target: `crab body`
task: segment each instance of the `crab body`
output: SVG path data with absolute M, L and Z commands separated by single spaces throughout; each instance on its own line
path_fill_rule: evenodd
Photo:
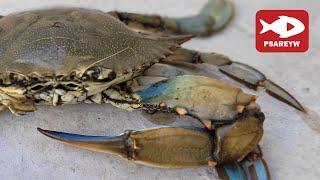
M 255 102 L 257 96 L 243 92 L 240 88 L 212 77 L 199 76 L 194 69 L 199 63 L 206 63 L 214 66 L 223 73 L 256 89 L 264 88 L 267 92 L 299 110 L 305 112 L 304 108 L 295 98 L 282 88 L 268 79 L 259 71 L 247 65 L 231 61 L 228 57 L 215 53 L 206 53 L 180 48 L 180 44 L 190 39 L 195 35 L 209 35 L 225 26 L 232 16 L 232 7 L 229 1 L 221 0 L 211 0 L 202 10 L 199 15 L 185 18 L 165 18 L 157 16 L 117 12 L 106 13 L 96 10 L 73 8 L 56 8 L 30 11 L 8 15 L 0 18 L 0 106 L 8 108 L 13 114 L 20 115 L 36 110 L 36 104 L 56 105 L 84 103 L 108 103 L 127 110 L 142 109 L 152 112 L 174 113 L 180 115 L 188 115 L 200 121 L 205 128 L 185 127 L 164 127 L 139 131 L 129 131 L 116 137 L 89 137 L 39 129 L 43 134 L 75 146 L 97 151 L 115 154 L 127 159 L 159 167 L 174 168 L 193 167 L 207 165 L 217 168 L 221 178 L 253 177 L 252 168 L 259 166 L 258 177 L 269 178 L 267 167 L 262 158 L 258 145 L 263 133 L 262 127 L 264 116 Z
M 15 14 L 7 16 L 1 20 L 0 25 L 2 27 L 1 38 L 1 53 L 0 57 L 1 65 L 0 69 L 2 86 L 1 90 L 5 93 L 15 96 L 14 94 L 24 95 L 29 99 L 37 103 L 54 104 L 52 105 L 82 102 L 90 96 L 93 96 L 112 86 L 131 79 L 138 75 L 150 66 L 166 56 L 180 43 L 187 37 L 159 38 L 141 34 L 134 32 L 110 15 L 96 10 L 76 9 L 51 9 L 49 10 L 41 10 Z M 14 101 L 11 110 L 15 113 L 32 110 L 32 107 L 21 108 L 15 106 Z

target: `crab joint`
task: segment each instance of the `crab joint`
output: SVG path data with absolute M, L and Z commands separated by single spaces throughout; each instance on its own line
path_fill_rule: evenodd
M 187 110 L 185 108 L 177 107 L 176 106 L 175 110 L 178 115 L 183 116 L 187 114 Z
M 213 124 L 211 120 L 201 120 L 201 122 L 205 128 L 207 128 L 209 130 L 213 129 Z
M 161 109 L 165 108 L 166 106 L 166 104 L 164 103 L 160 103 L 159 106 Z
M 238 113 L 242 113 L 245 108 L 245 106 L 243 105 L 237 105 L 236 109 Z
M 208 166 L 211 167 L 215 167 L 217 164 L 217 162 L 212 160 L 209 160 L 208 162 Z

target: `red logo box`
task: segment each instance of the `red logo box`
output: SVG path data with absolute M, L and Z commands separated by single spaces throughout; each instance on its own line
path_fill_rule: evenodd
M 256 49 L 260 52 L 306 52 L 309 47 L 309 18 L 308 13 L 304 10 L 261 10 L 256 13 Z

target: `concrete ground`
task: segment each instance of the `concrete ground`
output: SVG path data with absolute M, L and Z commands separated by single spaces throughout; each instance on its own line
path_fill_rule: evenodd
M 124 179 L 213 179 L 217 176 L 208 168 L 174 170 L 153 168 L 128 162 L 117 157 L 69 147 L 47 138 L 37 132 L 35 127 L 40 127 L 84 134 L 111 135 L 120 133 L 127 129 L 137 129 L 157 126 L 150 122 L 138 111 L 130 113 L 113 107 L 109 105 L 75 105 L 54 108 L 50 107 L 40 107 L 38 111 L 22 117 L 15 117 L 7 111 L 0 114 L 0 179 L 115 179 L 119 180 Z M 235 60 L 247 63 L 261 70 L 270 78 L 287 89 L 306 106 L 320 113 L 320 86 L 319 79 L 320 75 L 319 50 L 320 11 L 318 2 L 309 0 L 302 1 L 296 0 L 262 0 L 258 1 L 243 0 L 235 1 L 236 15 L 231 24 L 223 31 L 207 39 L 193 39 L 184 46 L 208 52 L 213 51 L 223 53 Z M 262 96 L 259 101 L 266 115 L 265 132 L 261 145 L 273 179 L 320 179 L 320 135 L 310 129 L 295 110 L 267 96 Z M 307 53 L 260 53 L 255 50 L 255 12 L 260 9 L 304 9 L 308 11 L 310 16 L 310 47 Z M 0 0 L 0 14 L 5 15 L 11 12 L 34 8 L 52 6 L 75 6 L 95 8 L 107 11 L 115 9 L 119 9 L 123 11 L 157 13 L 168 16 L 181 16 L 195 14 L 205 2 L 205 0 L 178 0 L 174 1 L 166 0 L 159 1 L 135 0 L 92 0 L 88 1 L 72 0 L 26 0 L 22 1 L 6 0 Z

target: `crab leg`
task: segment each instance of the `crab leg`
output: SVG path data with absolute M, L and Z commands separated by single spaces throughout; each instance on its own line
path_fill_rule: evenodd
M 155 15 L 145 15 L 133 13 L 129 13 L 119 12 L 114 11 L 109 13 L 110 14 L 127 24 L 130 28 L 141 30 L 139 31 L 163 32 L 173 34 L 189 34 L 200 35 L 204 36 L 211 35 L 212 33 L 221 29 L 230 21 L 233 15 L 233 10 L 232 3 L 228 0 L 210 0 L 202 9 L 198 15 L 188 17 L 178 18 L 172 18 L 162 17 Z
M 271 179 L 269 172 L 268 167 L 265 162 L 262 158 L 258 158 L 253 161 L 245 160 L 241 162 L 233 161 L 217 166 L 216 169 L 218 173 L 220 179 L 227 180 L 240 180 L 238 179 L 244 180 L 248 180 L 246 179 L 253 180 L 267 180 Z
M 184 62 L 197 64 L 201 63 L 205 63 L 214 65 L 218 67 L 220 71 L 229 76 L 245 84 L 250 88 L 257 89 L 258 87 L 263 88 L 272 96 L 303 112 L 306 111 L 304 107 L 288 92 L 284 89 L 272 81 L 266 78 L 264 74 L 252 67 L 248 65 L 239 62 L 235 62 L 223 55 L 214 53 L 203 53 L 191 50 L 185 49 L 177 49 L 173 55 L 168 57 L 166 60 L 169 61 Z
M 5 107 L 7 107 L 13 114 L 18 115 L 24 115 L 28 112 L 32 112 L 36 110 L 34 103 L 29 100 L 23 95 L 23 91 L 13 88 L 9 88 L 1 87 L 0 90 L 0 111 Z

